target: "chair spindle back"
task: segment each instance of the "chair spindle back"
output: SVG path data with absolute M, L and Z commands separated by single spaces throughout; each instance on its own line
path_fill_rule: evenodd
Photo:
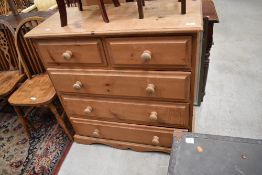
M 0 70 L 15 70 L 19 68 L 19 62 L 18 57 L 15 46 L 15 41 L 14 36 L 15 32 L 11 25 L 5 21 L 0 19 Z
M 32 39 L 26 38 L 24 37 L 27 32 L 28 32 L 38 25 L 44 21 L 44 18 L 40 17 L 31 17 L 22 21 L 17 28 L 15 34 L 15 40 L 17 51 L 22 62 L 23 67 L 26 74 L 29 79 L 32 78 L 33 75 L 40 74 L 45 72 L 45 70 L 38 53 L 32 41 Z

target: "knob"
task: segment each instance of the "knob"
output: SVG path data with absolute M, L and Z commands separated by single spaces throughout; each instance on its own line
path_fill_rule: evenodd
M 141 55 L 141 59 L 145 62 L 152 60 L 151 59 L 151 52 L 147 50 L 145 50 Z
M 153 136 L 152 143 L 154 145 L 159 145 L 159 137 L 157 136 Z
M 100 135 L 98 128 L 97 130 L 96 128 L 93 132 L 93 136 L 95 137 L 99 137 Z
M 148 84 L 146 88 L 146 92 L 149 94 L 153 94 L 155 91 L 155 85 L 153 84 Z
M 82 88 L 82 83 L 80 81 L 76 81 L 74 85 L 73 86 L 74 89 L 78 90 Z
M 86 114 L 90 114 L 93 110 L 94 109 L 90 106 L 87 106 L 84 110 L 85 115 Z
M 157 112 L 153 111 L 150 113 L 149 119 L 152 120 L 157 120 L 158 119 L 157 114 Z
M 62 55 L 65 60 L 70 60 L 71 59 L 73 54 L 72 51 L 68 50 L 66 51 L 62 54 Z

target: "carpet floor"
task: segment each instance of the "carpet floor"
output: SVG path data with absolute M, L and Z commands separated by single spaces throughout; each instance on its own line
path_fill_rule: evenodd
M 36 110 L 31 113 L 30 120 L 35 128 L 30 139 L 28 139 L 25 133 L 19 120 L 14 112 L 4 113 L 0 113 L 0 175 L 36 175 L 34 174 L 41 175 L 57 174 L 63 160 L 70 148 L 72 143 L 71 142 L 64 133 L 50 112 L 46 110 Z

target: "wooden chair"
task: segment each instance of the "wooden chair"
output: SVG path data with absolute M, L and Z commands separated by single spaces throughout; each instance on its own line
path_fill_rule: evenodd
M 21 73 L 21 70 L 19 70 L 20 66 L 15 46 L 14 37 L 15 32 L 13 28 L 5 21 L 4 20 L 0 20 L 0 70 L 1 68 L 0 77 L 0 98 L 1 100 L 10 95 L 18 85 L 18 84 L 24 80 L 25 76 L 25 75 Z
M 71 7 L 73 3 L 74 4 L 78 4 L 79 10 L 83 12 L 82 1 L 80 0 L 56 0 L 57 2 L 60 15 L 61 27 L 67 26 L 67 16 L 66 5 L 64 4 L 67 4 L 68 7 Z M 106 10 L 104 0 L 97 0 L 102 17 L 104 21 L 104 22 L 109 23 L 109 19 Z M 137 2 L 139 15 L 139 19 L 143 19 L 144 18 L 143 7 L 145 5 L 145 1 L 143 0 L 136 0 Z M 119 0 L 112 0 L 113 3 L 115 7 L 121 6 Z M 65 2 L 66 1 L 66 3 Z
M 56 93 L 54 88 L 47 74 L 36 50 L 31 39 L 24 38 L 25 34 L 43 21 L 44 21 L 44 18 L 38 17 L 32 17 L 26 19 L 19 24 L 16 30 L 15 35 L 15 42 L 17 51 L 19 55 L 25 72 L 28 79 L 10 96 L 8 100 L 11 105 L 13 105 L 16 112 L 28 136 L 30 137 L 30 133 L 29 126 L 33 128 L 33 126 L 28 123 L 28 117 L 32 110 L 37 107 L 48 107 L 52 112 L 57 120 L 58 124 L 63 128 L 70 140 L 74 140 L 64 122 L 63 117 L 66 115 L 60 115 L 54 103 L 56 97 Z M 23 106 L 29 107 L 28 112 L 27 110 L 24 114 L 22 108 Z

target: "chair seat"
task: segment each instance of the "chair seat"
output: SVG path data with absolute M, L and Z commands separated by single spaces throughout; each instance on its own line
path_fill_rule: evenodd
M 49 78 L 47 74 L 41 74 L 43 75 L 38 75 L 34 77 L 31 79 L 26 80 L 8 99 L 9 103 L 15 106 L 35 106 L 44 105 L 50 103 L 53 99 L 56 94 L 55 90 L 50 79 Z
M 4 72 L 0 72 L 0 97 L 3 97 L 8 95 L 16 88 L 17 84 L 23 80 L 25 76 L 24 74 L 19 74 L 19 71 L 2 71 Z

